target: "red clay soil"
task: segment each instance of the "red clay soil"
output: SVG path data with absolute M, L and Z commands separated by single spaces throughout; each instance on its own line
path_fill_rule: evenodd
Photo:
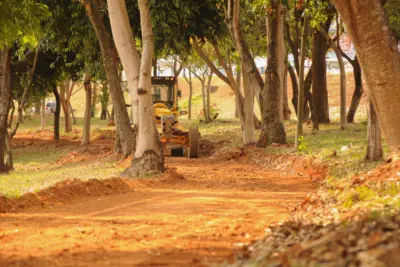
M 13 212 L 0 214 L 0 266 L 202 266 L 209 261 L 218 261 L 237 251 L 254 240 L 261 238 L 269 224 L 288 218 L 290 208 L 302 201 L 307 193 L 314 191 L 316 186 L 310 176 L 281 171 L 267 171 L 258 166 L 243 162 L 227 161 L 215 163 L 205 159 L 193 160 L 178 158 L 167 158 L 169 170 L 165 175 L 153 179 L 92 181 L 86 182 L 73 181 L 65 182 L 38 194 L 23 197 L 20 202 L 16 201 L 11 205 Z
M 210 142 L 202 142 L 201 149 L 204 157 L 214 154 L 211 159 L 192 160 L 180 158 L 168 158 L 166 163 L 168 167 L 167 173 L 157 178 L 134 180 L 116 178 L 104 181 L 94 180 L 86 181 L 72 180 L 59 183 L 36 194 L 28 194 L 18 199 L 0 198 L 0 242 L 0 266 L 173 266 L 201 266 L 210 261 L 222 260 L 251 242 L 262 237 L 268 225 L 287 218 L 291 209 L 302 201 L 307 193 L 314 191 L 316 184 L 315 174 L 325 173 L 325 168 L 293 155 L 271 156 L 258 149 L 220 149 L 223 144 Z M 15 148 L 33 146 L 38 149 L 43 146 L 68 147 L 70 152 L 57 161 L 58 165 L 94 160 L 107 161 L 113 154 L 113 131 L 99 133 L 90 146 L 80 147 L 80 140 L 73 136 L 64 136 L 61 141 L 52 141 L 51 132 L 20 133 L 13 142 Z M 129 166 L 131 158 L 119 162 L 120 167 Z

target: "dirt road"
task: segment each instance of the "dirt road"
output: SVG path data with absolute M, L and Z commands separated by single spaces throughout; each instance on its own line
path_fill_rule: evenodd
M 172 171 L 162 177 L 156 179 L 138 180 L 131 182 L 134 191 L 123 194 L 105 195 L 98 197 L 77 197 L 65 204 L 49 205 L 25 209 L 16 213 L 0 214 L 0 266 L 201 266 L 209 261 L 217 261 L 222 260 L 253 240 L 261 238 L 270 223 L 282 220 L 289 216 L 287 208 L 299 203 L 306 194 L 314 190 L 315 186 L 308 176 L 304 176 L 263 170 L 256 166 L 243 163 L 232 162 L 212 163 L 206 160 L 170 159 L 166 163 Z

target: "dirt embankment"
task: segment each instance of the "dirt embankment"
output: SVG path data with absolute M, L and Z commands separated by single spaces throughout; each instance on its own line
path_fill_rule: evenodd
M 69 180 L 58 183 L 55 185 L 37 193 L 28 193 L 19 198 L 7 198 L 0 196 L 0 213 L 21 211 L 26 208 L 48 205 L 63 204 L 69 203 L 86 197 L 100 196 L 105 195 L 120 194 L 133 191 L 133 187 L 129 183 L 129 181 L 117 178 L 113 179 L 105 180 L 95 180 L 95 179 L 87 181 L 73 180 Z

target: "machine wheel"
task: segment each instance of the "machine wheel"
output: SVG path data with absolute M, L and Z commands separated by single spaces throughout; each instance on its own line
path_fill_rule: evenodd
M 171 149 L 171 156 L 176 157 L 183 157 L 184 155 L 184 148 L 182 147 L 179 148 Z
M 188 157 L 191 158 L 198 158 L 199 144 L 200 135 L 197 124 L 189 128 L 188 137 L 189 135 L 189 142 Z

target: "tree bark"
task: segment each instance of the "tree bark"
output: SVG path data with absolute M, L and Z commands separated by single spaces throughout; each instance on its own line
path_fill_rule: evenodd
M 361 67 L 358 60 L 357 56 L 356 55 L 354 59 L 351 63 L 353 67 L 353 72 L 355 84 L 355 88 L 352 97 L 351 104 L 348 111 L 347 116 L 347 122 L 349 123 L 353 123 L 354 121 L 355 115 L 359 106 L 364 90 L 363 91 L 362 76 Z
M 113 41 L 106 28 L 103 21 L 103 14 L 101 11 L 101 3 L 97 0 L 82 0 L 89 18 L 95 31 L 96 35 L 100 45 L 103 61 L 104 68 L 106 73 L 107 79 L 112 97 L 115 114 L 115 124 L 117 128 L 117 132 L 119 133 L 122 147 L 123 156 L 127 157 L 133 153 L 135 149 L 135 135 L 130 125 L 130 120 L 126 106 L 124 97 L 118 73 L 116 61 L 117 61 L 117 57 Z
M 237 69 L 236 74 L 236 82 L 238 90 L 241 92 L 241 83 L 242 75 L 241 71 L 238 71 Z M 239 112 L 237 104 L 235 104 L 235 118 L 240 118 L 239 116 Z M 236 103 L 236 98 L 235 101 Z
M 56 84 L 54 84 L 53 87 L 53 92 L 56 102 L 56 109 L 54 113 L 54 134 L 54 140 L 60 140 L 60 132 L 59 134 L 60 122 L 61 105 L 60 96 Z
M 327 42 L 324 36 L 317 30 L 314 34 L 313 48 L 312 57 L 312 93 L 316 110 L 317 117 L 319 123 L 330 123 L 329 113 L 328 92 L 327 88 L 326 65 L 326 52 Z
M 267 15 L 267 38 L 268 36 L 267 46 L 268 54 L 265 84 L 264 88 L 261 93 L 262 107 L 262 129 L 260 137 L 257 143 L 257 146 L 262 147 L 266 147 L 270 142 L 282 144 L 286 143 L 286 135 L 283 120 L 283 104 L 283 78 L 282 73 L 284 72 L 285 56 L 286 54 L 282 48 L 284 45 L 283 38 L 279 38 L 279 36 L 283 36 L 283 10 L 281 2 L 273 2 L 270 7 L 273 13 Z
M 98 94 L 98 83 L 96 82 L 94 82 L 93 87 L 92 93 L 91 110 L 91 117 L 94 118 L 96 114 L 96 106 Z
M 206 89 L 207 101 L 207 117 L 210 122 L 212 120 L 211 115 L 211 101 L 210 97 L 211 93 L 210 94 L 211 88 L 211 84 L 213 77 L 213 73 L 210 69 L 209 77 L 208 75 L 208 80 Z
M 15 105 L 13 100 L 10 101 L 11 109 L 10 115 L 7 127 L 10 129 L 11 129 L 14 118 L 15 110 Z
M 41 130 L 44 131 L 46 126 L 45 113 L 45 98 L 44 96 L 41 100 Z
M 66 133 L 71 132 L 72 130 L 72 126 L 70 108 L 69 104 L 70 104 L 69 94 L 70 88 L 70 80 L 61 82 L 60 87 L 60 94 L 59 92 L 61 105 L 64 113 L 64 128 Z M 71 86 L 72 87 L 76 86 L 75 85 L 74 81 Z
M 205 122 L 209 122 L 210 121 L 208 117 L 207 116 L 207 108 L 206 89 L 206 79 L 207 69 L 205 69 L 201 75 L 197 74 L 197 70 L 195 69 L 193 70 L 192 71 L 193 75 L 198 79 L 201 84 L 202 99 L 203 107 L 203 113 Z
M 244 96 L 245 94 L 244 101 L 244 116 L 245 116 L 243 132 L 243 141 L 244 145 L 256 144 L 257 139 L 255 132 L 254 119 L 253 113 L 254 115 L 254 94 L 252 86 L 250 84 L 248 75 L 245 71 L 243 74 L 243 80 Z
M 193 91 L 192 74 L 191 68 L 189 65 L 188 70 L 188 77 L 186 77 L 186 71 L 184 71 L 184 77 L 189 86 L 189 90 L 188 105 L 188 120 L 191 120 L 192 118 L 192 101 Z
M 36 101 L 35 106 L 35 110 L 34 114 L 37 115 L 39 115 L 41 111 L 41 100 L 37 100 L 39 101 Z
M 311 116 L 311 120 L 313 124 L 313 130 L 319 130 L 319 121 L 318 121 L 316 109 L 312 93 L 311 94 L 312 76 L 312 69 L 310 69 L 307 74 L 304 84 L 305 95 L 304 108 L 304 117 L 303 121 L 306 120 L 308 121 L 310 116 Z M 307 105 L 308 102 L 308 107 Z
M 249 47 L 244 38 L 242 31 L 240 27 L 239 17 L 240 13 L 240 0 L 228 0 L 227 15 L 226 23 L 235 42 L 243 67 L 242 71 L 248 72 L 250 83 L 257 98 L 261 98 L 260 93 L 264 87 L 264 82 L 256 66 L 255 62 L 251 53 Z M 260 107 L 261 111 L 264 108 Z M 262 101 L 260 99 L 260 105 L 261 103 Z
M 0 174 L 4 173 L 8 173 L 10 170 L 10 166 L 7 165 L 5 161 L 7 152 L 6 141 L 8 133 L 7 130 L 8 117 L 11 99 L 11 51 L 9 48 L 6 47 L 2 50 L 0 50 L 0 112 Z
M 106 120 L 108 116 L 108 104 L 110 96 L 110 92 L 109 92 L 107 83 L 105 82 L 103 82 L 102 85 L 102 89 L 101 104 L 101 114 L 100 119 L 102 120 Z
M 301 40 L 301 47 L 299 73 L 299 82 L 300 80 L 298 98 L 297 104 L 298 102 L 297 118 L 298 116 L 295 138 L 295 149 L 297 150 L 299 147 L 300 138 L 303 134 L 303 117 L 304 107 L 303 109 L 304 103 L 305 90 L 304 88 L 305 84 L 304 75 L 304 62 L 306 54 L 306 41 L 308 30 L 309 24 L 308 26 L 309 22 L 308 16 L 305 16 L 304 21 L 304 25 Z
M 329 35 L 324 29 L 325 28 L 320 27 L 320 31 L 322 35 L 323 35 L 330 46 L 334 51 L 338 60 L 340 71 L 340 121 L 341 129 L 343 130 L 347 127 L 346 110 L 346 76 L 344 64 L 343 59 L 341 54 L 337 43 L 331 39 Z
M 90 143 L 90 127 L 91 122 L 92 94 L 91 80 L 91 76 L 87 70 L 85 72 L 84 84 L 85 92 L 85 107 L 84 122 L 83 127 L 82 144 L 85 145 L 89 145 Z
M 287 80 L 288 64 L 289 64 L 287 60 L 285 60 L 285 67 L 283 81 L 283 119 L 286 120 L 290 120 L 291 115 L 291 111 L 289 107 L 288 92 L 288 78 Z
M 400 76 L 400 53 L 397 47 L 397 43 L 390 30 L 387 23 L 382 5 L 379 1 L 371 0 L 333 0 L 333 1 L 343 20 L 354 44 L 371 98 L 384 134 L 387 139 L 389 147 L 393 150 L 398 150 L 400 147 L 400 116 L 397 114 L 400 109 L 400 79 L 396 78 Z
M 132 177 L 145 176 L 157 174 L 164 172 L 164 157 L 156 124 L 153 106 L 151 90 L 151 74 L 154 43 L 154 38 L 152 29 L 149 4 L 149 0 L 138 0 L 140 15 L 142 38 L 142 53 L 140 69 L 140 73 L 138 93 L 139 97 L 139 127 L 136 150 L 134 156 L 131 167 L 126 170 L 122 175 L 125 177 Z
M 70 113 L 72 118 L 72 124 L 75 125 L 77 124 L 77 122 L 73 107 L 72 106 L 71 101 L 69 104 Z
M 126 6 L 125 0 L 107 0 L 109 14 L 114 42 L 127 77 L 127 86 L 130 93 L 132 108 L 132 117 L 134 129 L 137 129 L 139 117 L 138 106 L 138 96 L 137 91 L 139 82 L 140 60 L 132 30 Z
M 5 156 L 4 163 L 8 171 L 13 171 L 14 169 L 14 164 L 13 160 L 12 149 L 11 138 L 8 132 L 6 132 L 5 145 L 6 150 L 5 152 Z
M 383 154 L 381 136 L 381 132 L 379 123 L 378 118 L 376 113 L 372 102 L 370 98 L 369 100 L 368 119 L 368 125 L 367 144 L 367 148 L 366 159 L 372 161 L 376 161 L 382 158 Z
M 288 68 L 288 72 L 291 80 L 292 86 L 292 92 L 293 90 L 292 99 L 292 103 L 294 107 L 296 114 L 297 117 L 298 113 L 297 115 L 298 107 L 298 86 L 297 77 L 295 72 L 293 68 L 289 62 Z

